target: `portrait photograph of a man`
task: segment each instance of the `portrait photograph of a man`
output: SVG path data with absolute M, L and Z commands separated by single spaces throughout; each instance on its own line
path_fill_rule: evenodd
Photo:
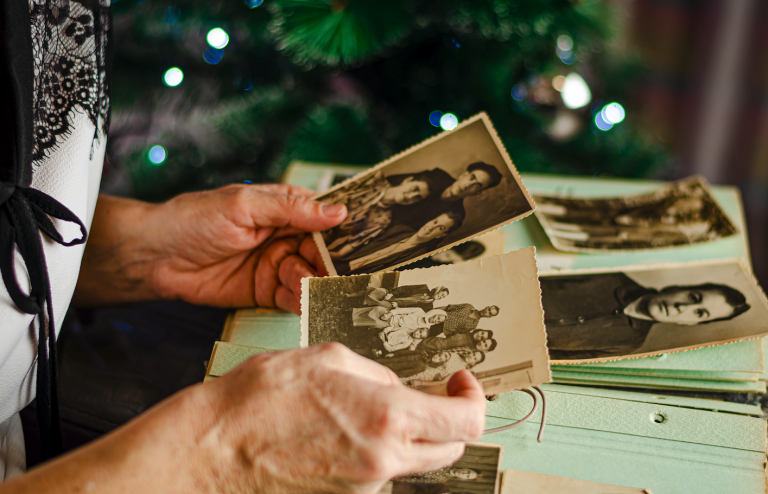
M 346 205 L 348 216 L 339 226 L 313 235 L 330 274 L 339 275 L 373 273 L 401 266 L 478 236 L 531 213 L 534 205 L 486 114 L 482 113 L 467 120 L 454 129 L 438 135 L 331 189 L 315 199 L 325 202 Z
M 554 246 L 560 250 L 590 252 L 659 248 L 693 244 L 715 240 L 735 234 L 737 230 L 712 195 L 704 178 L 695 176 L 660 188 L 651 193 L 614 198 L 582 198 L 535 196 L 538 207 L 536 212 L 537 216 Z
M 618 357 L 651 355 L 768 335 L 768 307 L 764 294 L 741 260 L 723 262 L 695 263 L 602 271 L 572 272 L 568 274 L 542 274 L 540 279 L 550 359 L 557 361 L 597 361 L 614 359 Z

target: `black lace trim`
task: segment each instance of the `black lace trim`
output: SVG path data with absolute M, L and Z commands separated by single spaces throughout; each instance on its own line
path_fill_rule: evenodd
M 34 128 L 35 140 L 32 157 L 33 167 L 39 167 L 48 155 L 71 131 L 68 116 L 72 110 L 85 112 L 96 128 L 94 143 L 107 135 L 109 123 L 108 36 L 110 25 L 109 0 L 29 0 L 32 31 L 34 66 Z M 99 129 L 99 118 L 103 124 Z

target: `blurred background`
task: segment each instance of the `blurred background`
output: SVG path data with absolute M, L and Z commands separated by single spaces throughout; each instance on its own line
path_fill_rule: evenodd
M 761 256 L 768 246 L 768 39 L 768 2 L 755 0 L 278 0 L 113 0 L 114 40 L 111 129 L 102 192 L 158 202 L 182 192 L 216 187 L 230 183 L 275 181 L 291 160 L 372 165 L 480 111 L 488 112 L 519 171 L 613 177 L 675 179 L 699 173 L 713 183 L 739 185 L 743 194 L 755 271 L 762 284 L 768 283 L 768 260 Z

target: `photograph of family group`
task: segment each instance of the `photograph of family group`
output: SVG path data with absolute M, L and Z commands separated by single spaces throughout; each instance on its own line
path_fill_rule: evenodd
M 692 177 L 663 187 L 653 193 L 616 198 L 575 198 L 535 196 L 537 207 L 536 214 L 554 246 L 559 249 L 569 251 L 633 250 L 687 245 L 719 239 L 736 234 L 737 230 L 712 195 L 706 182 L 702 177 Z
M 464 368 L 472 371 L 486 388 L 517 389 L 547 381 L 549 372 L 533 248 L 508 254 L 454 265 L 371 275 L 304 279 L 302 291 L 302 344 L 309 345 L 332 341 L 341 342 L 356 352 L 389 368 L 411 387 L 422 388 L 442 387 L 454 372 Z
M 540 278 L 550 358 L 554 361 L 597 361 L 626 356 L 654 355 L 768 335 L 768 305 L 764 294 L 742 260 L 734 260 L 606 270 L 573 271 L 567 275 L 542 273 Z
M 348 216 L 339 226 L 314 235 L 329 272 L 335 275 L 373 273 L 397 267 L 473 238 L 531 213 L 535 207 L 487 116 L 480 114 L 464 122 L 454 129 L 436 136 L 345 182 L 316 197 L 319 201 L 347 205 Z
M 418 473 L 396 478 L 386 484 L 378 494 L 499 494 L 501 476 L 500 472 L 503 446 L 494 444 L 468 443 L 465 449 L 464 455 L 454 464 L 439 470 Z

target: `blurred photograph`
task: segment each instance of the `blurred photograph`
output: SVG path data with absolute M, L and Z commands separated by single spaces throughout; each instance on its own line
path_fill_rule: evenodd
M 707 182 L 701 177 L 692 177 L 669 185 L 649 194 L 612 198 L 575 198 L 535 196 L 538 207 L 536 214 L 554 246 L 559 249 L 569 251 L 594 251 L 633 250 L 670 247 L 693 244 L 715 240 L 736 234 L 737 230 L 711 194 Z
M 389 368 L 407 385 L 430 392 L 440 392 L 452 374 L 461 369 L 468 369 L 480 380 L 487 393 L 519 389 L 547 381 L 549 374 L 538 284 L 533 249 L 525 249 L 503 255 L 454 265 L 379 274 L 342 277 L 304 278 L 302 289 L 302 346 L 334 341 L 340 342 L 356 352 Z
M 553 361 L 598 361 L 630 356 L 637 357 L 690 349 L 768 335 L 768 305 L 764 294 L 742 260 L 604 270 L 574 271 L 568 274 L 541 274 L 540 281 L 550 357 Z
M 535 207 L 486 114 L 480 113 L 451 130 L 438 135 L 333 188 L 316 198 L 323 202 L 347 205 L 348 216 L 339 226 L 313 235 L 329 272 L 335 275 L 372 273 L 392 269 L 454 246 L 530 214 Z
M 384 486 L 379 494 L 447 494 L 452 493 L 483 494 L 499 494 L 501 475 L 500 473 L 503 445 L 481 443 L 468 443 L 462 458 L 452 465 L 439 470 L 414 474 L 396 478 Z
M 501 486 L 501 494 L 594 494 L 599 493 L 622 494 L 651 494 L 650 489 L 615 485 L 588 481 L 574 478 L 517 470 L 508 469 L 503 471 Z

